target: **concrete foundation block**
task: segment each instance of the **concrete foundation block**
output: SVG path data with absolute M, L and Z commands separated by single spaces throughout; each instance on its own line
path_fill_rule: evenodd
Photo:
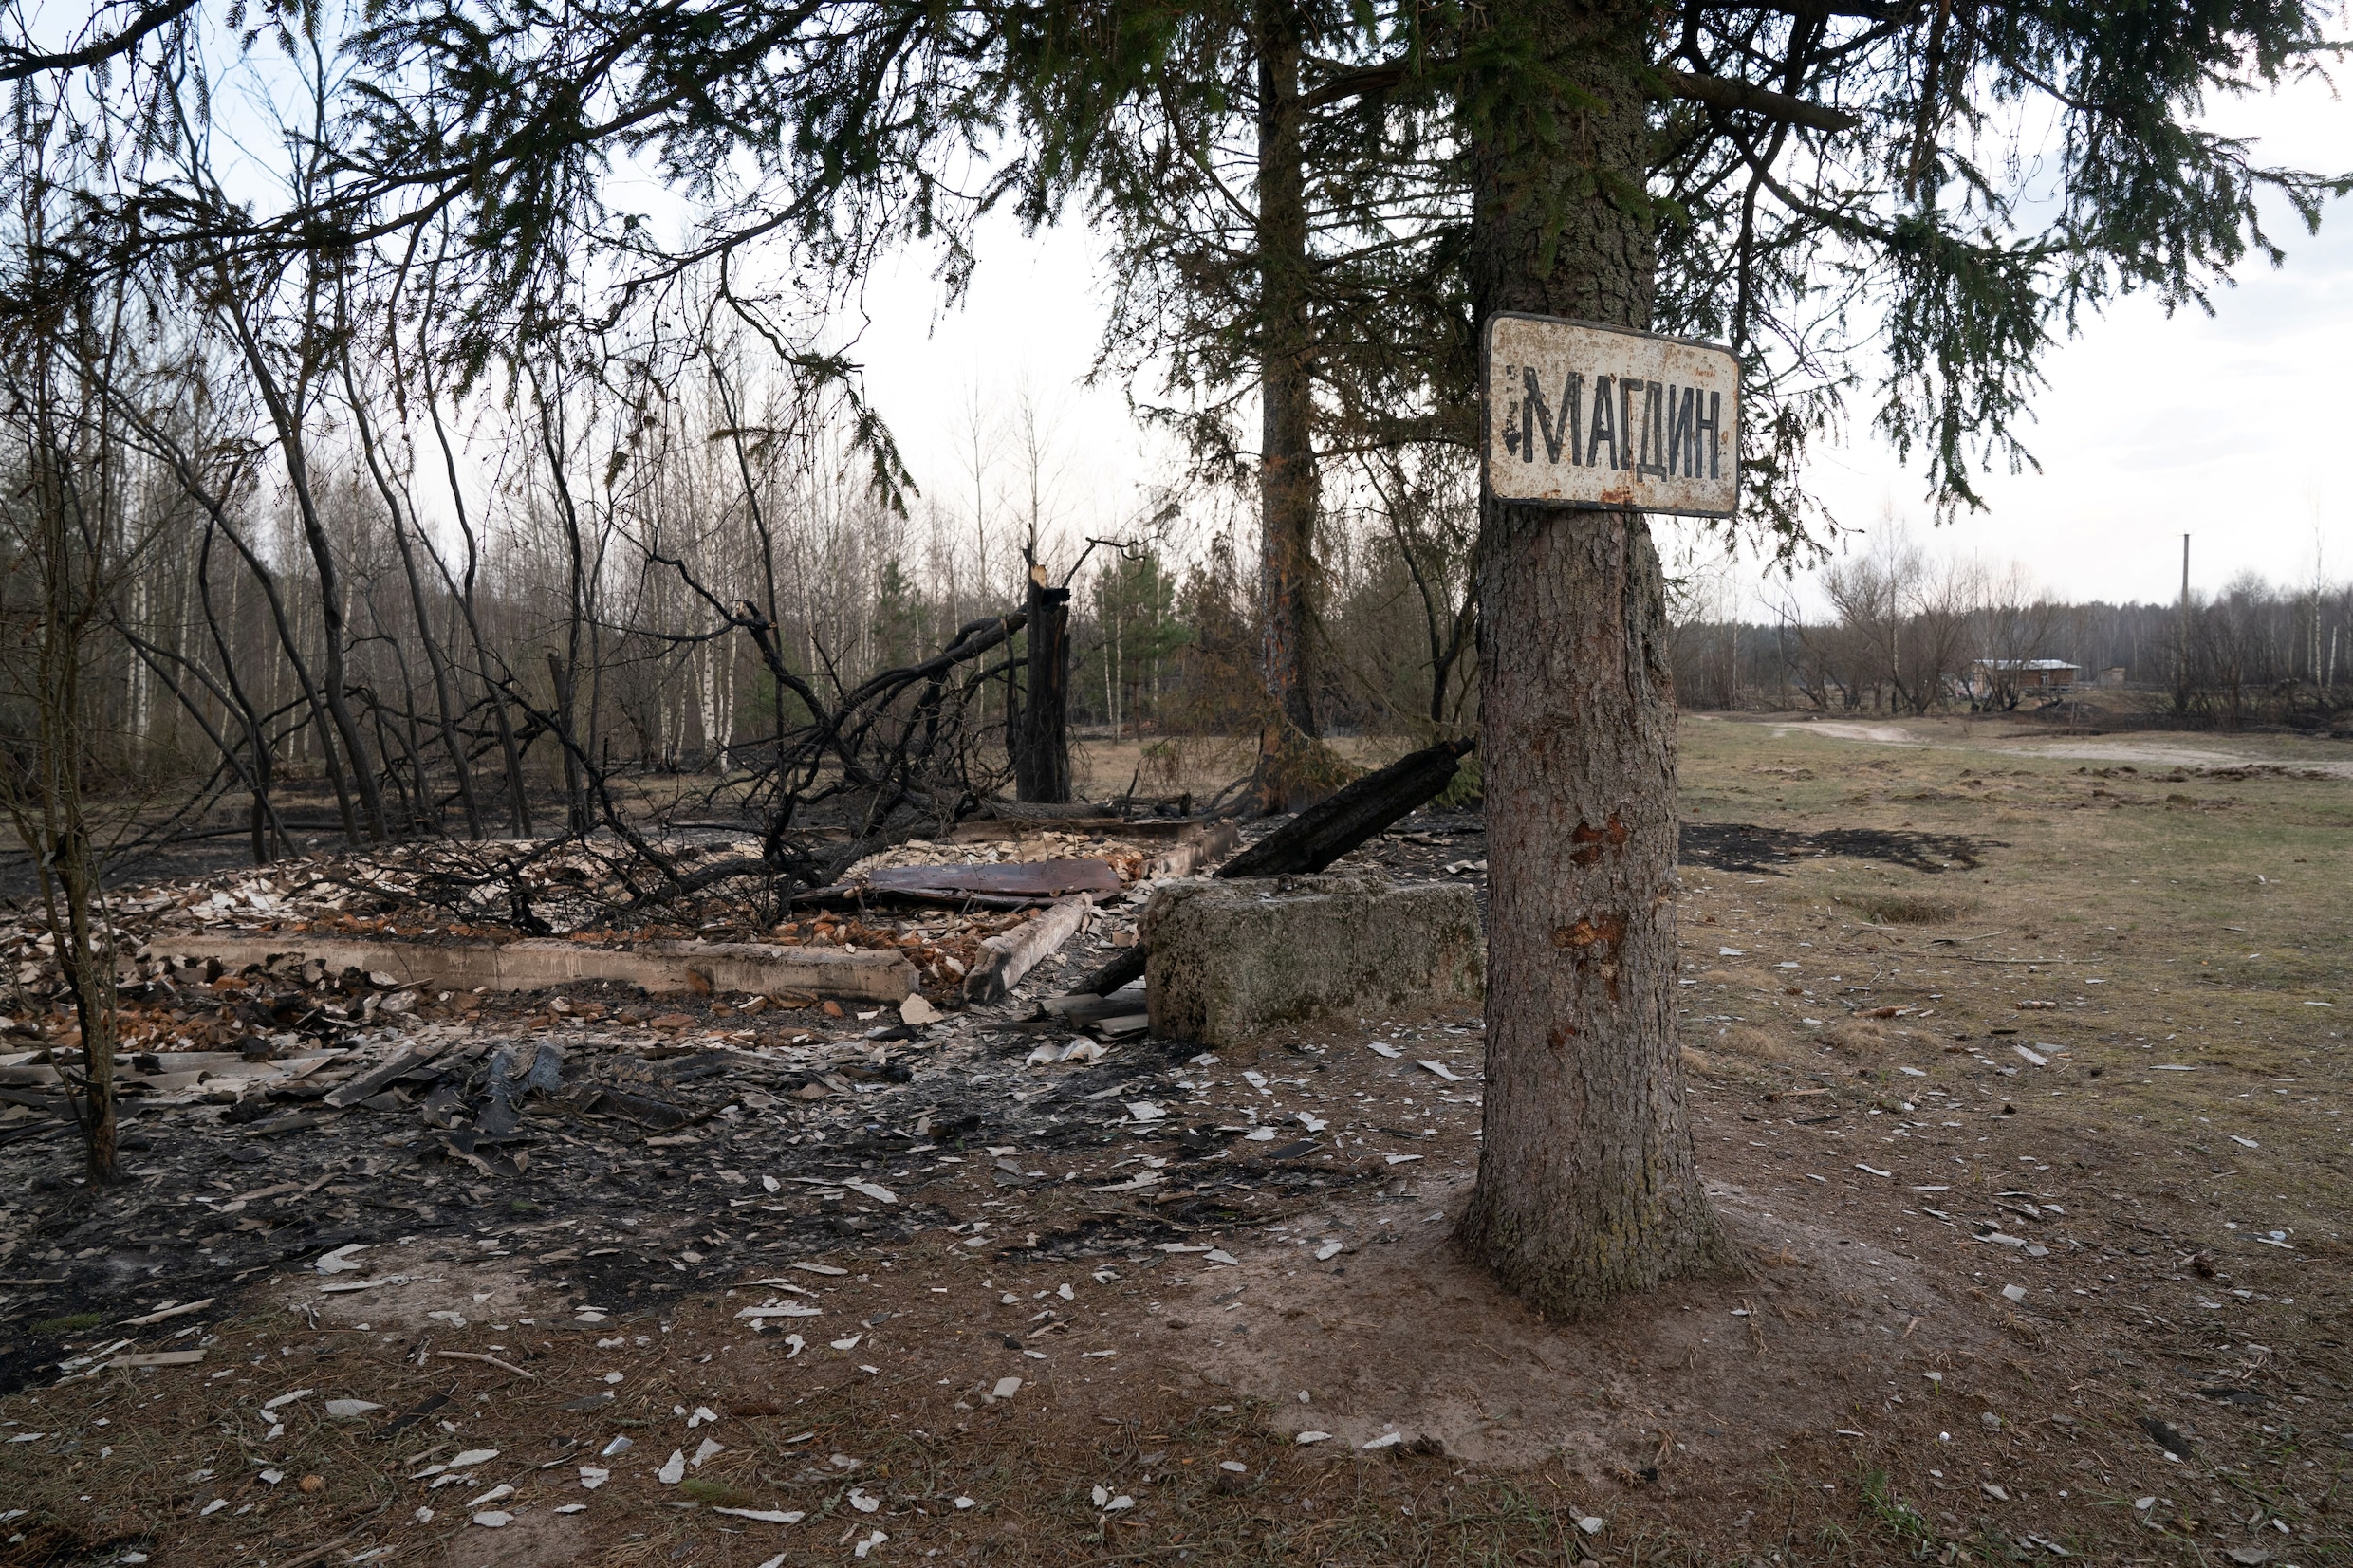
M 1399 886 L 1382 878 L 1358 876 L 1305 876 L 1268 878 L 1203 879 L 1164 887 L 1153 895 L 1140 924 L 1140 939 L 1148 945 L 1147 991 L 1153 1032 L 1216 1045 L 1241 1042 L 1288 1024 L 1322 1016 L 1477 1003 L 1483 998 L 1485 941 L 1473 891 L 1458 885 Z

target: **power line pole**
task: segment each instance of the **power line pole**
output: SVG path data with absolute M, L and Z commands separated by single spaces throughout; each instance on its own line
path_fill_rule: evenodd
M 2185 717 L 2188 710 L 2190 690 L 2189 636 L 2190 591 L 2190 534 L 2185 532 L 2183 536 L 2181 588 L 2177 613 L 2177 677 L 2175 706 L 2177 718 Z

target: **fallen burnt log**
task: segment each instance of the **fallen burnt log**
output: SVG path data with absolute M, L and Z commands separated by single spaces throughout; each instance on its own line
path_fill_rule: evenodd
M 1298 815 L 1211 874 L 1220 879 L 1319 873 L 1444 790 L 1458 772 L 1460 760 L 1476 743 L 1469 738 L 1438 742 L 1357 780 Z M 1072 994 L 1106 995 L 1144 975 L 1149 951 L 1140 942 L 1098 968 L 1076 987 Z

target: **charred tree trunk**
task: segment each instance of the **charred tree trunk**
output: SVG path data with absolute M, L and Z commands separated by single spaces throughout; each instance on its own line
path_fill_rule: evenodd
M 1221 878 L 1310 874 L 1320 872 L 1447 788 L 1457 774 L 1460 758 L 1473 748 L 1472 740 L 1438 742 L 1349 784 L 1231 859 L 1214 874 Z
M 1068 589 L 1049 586 L 1044 567 L 1032 567 L 1026 606 L 1027 652 L 1024 699 L 1014 731 L 1015 799 L 1024 802 L 1063 803 L 1071 800 L 1071 777 L 1067 735 L 1067 709 L 1069 681 Z
M 318 695 L 332 725 L 332 738 L 322 726 L 321 745 L 344 811 L 346 835 L 356 838 L 335 753 L 338 743 L 359 799 L 368 838 L 380 842 L 387 836 L 384 811 L 375 767 L 348 701 L 346 661 L 348 641 L 338 565 L 315 501 L 301 415 L 271 369 L 260 342 L 239 307 L 231 304 L 222 316 L 231 324 L 277 435 L 303 537 L 316 570 L 323 632 L 323 668 Z M 232 286 L 225 263 L 220 268 L 225 298 Z
M 1508 505 L 1482 503 L 1479 635 L 1483 774 L 1491 889 L 1486 1097 L 1480 1173 L 1455 1240 L 1513 1291 L 1548 1315 L 1578 1316 L 1674 1277 L 1723 1269 L 1733 1259 L 1696 1173 L 1676 1033 L 1675 717 L 1662 573 L 1640 517 Z M 1489 17 L 1548 57 L 1546 64 L 1592 96 L 1595 107 L 1523 101 L 1503 105 L 1473 138 L 1473 284 L 1478 319 L 1515 309 L 1644 329 L 1650 325 L 1656 260 L 1646 214 L 1637 211 L 1644 170 L 1645 98 L 1639 78 L 1646 8 L 1510 0 Z
M 574 666 L 569 664 L 551 649 L 546 656 L 551 678 L 554 714 L 560 745 L 567 813 L 566 823 L 568 833 L 583 836 L 593 830 L 594 819 L 587 802 L 585 772 L 580 760 L 585 755 L 575 714 Z
M 1296 15 L 1282 0 L 1264 0 L 1258 14 L 1257 249 L 1260 271 L 1261 516 L 1261 666 L 1269 698 L 1254 784 L 1259 809 L 1269 814 L 1290 809 L 1317 737 L 1312 657 L 1314 537 L 1320 484 L 1312 440 L 1314 344 L 1309 304 L 1308 221 L 1302 133 L 1306 112 L 1300 89 L 1302 48 Z
M 86 1173 L 93 1184 L 108 1184 L 118 1177 L 117 1096 L 114 1077 L 119 1028 L 116 945 L 101 895 L 96 854 L 82 821 L 78 792 L 64 814 L 68 823 L 55 832 L 50 846 L 57 893 L 49 903 L 50 923 L 64 977 L 75 1002 L 82 1046 L 78 1092 L 67 1097 L 83 1139 Z M 74 1087 L 73 1075 L 61 1073 L 61 1080 Z
M 1355 781 L 1243 851 L 1213 874 L 1219 879 L 1318 873 L 1447 788 L 1458 772 L 1459 759 L 1473 748 L 1472 740 L 1439 742 Z M 1114 957 L 1072 988 L 1076 992 L 1106 995 L 1144 974 L 1148 950 L 1139 944 Z

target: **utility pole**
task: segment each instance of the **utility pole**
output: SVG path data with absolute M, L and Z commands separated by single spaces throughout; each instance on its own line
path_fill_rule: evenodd
M 2190 533 L 2184 532 L 2183 537 L 2181 587 L 2177 614 L 2177 685 L 2175 706 L 2177 718 L 2186 717 L 2189 703 L 2190 682 L 2189 649 L 2190 575 Z

